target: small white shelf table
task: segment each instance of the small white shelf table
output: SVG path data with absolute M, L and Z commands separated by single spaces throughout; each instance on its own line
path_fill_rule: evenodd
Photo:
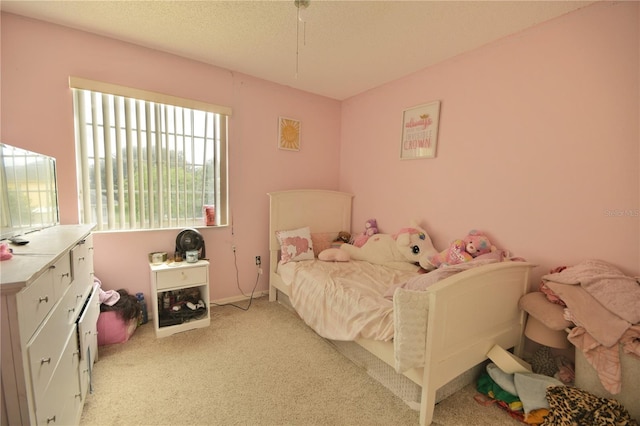
M 210 326 L 209 291 L 209 262 L 205 260 L 199 260 L 193 263 L 184 262 L 165 262 L 161 264 L 150 264 L 152 289 L 151 298 L 153 321 L 157 338 L 164 337 L 177 333 L 198 328 Z M 195 298 L 202 302 L 200 306 L 194 310 L 188 307 L 187 301 L 197 305 Z

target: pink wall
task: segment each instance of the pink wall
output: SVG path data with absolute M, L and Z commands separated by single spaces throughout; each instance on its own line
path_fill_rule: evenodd
M 230 200 L 235 226 L 203 229 L 211 264 L 212 300 L 238 296 L 232 245 L 236 245 L 240 282 L 246 294 L 255 282 L 254 255 L 262 255 L 264 271 L 257 288 L 267 289 L 268 229 L 268 191 L 307 187 L 345 190 L 354 193 L 354 231 L 369 217 L 376 217 L 383 232 L 393 232 L 415 218 L 428 228 L 439 248 L 473 228 L 486 230 L 497 244 L 540 265 L 538 276 L 555 266 L 595 257 L 609 260 L 632 274 L 640 274 L 640 224 L 638 216 L 609 217 L 607 211 L 637 212 L 640 207 L 639 93 L 639 8 L 637 2 L 597 4 L 354 97 L 341 103 L 189 60 L 97 36 L 2 13 L 1 44 L 1 141 L 51 155 L 59 160 L 62 223 L 76 223 L 77 213 L 72 104 L 67 78 L 72 75 L 198 99 L 234 108 L 230 126 Z M 176 231 L 149 231 L 128 233 L 96 233 L 96 273 L 108 287 L 150 292 L 146 253 L 157 250 L 172 251 Z M 402 109 L 437 99 L 442 101 L 438 156 L 429 160 L 398 160 Z M 295 153 L 275 149 L 277 115 L 299 117 L 303 126 L 302 151 Z
M 382 232 L 394 232 L 415 217 L 430 231 L 437 249 L 444 249 L 452 239 L 463 237 L 472 228 L 486 230 L 496 244 L 539 265 L 537 277 L 556 266 L 573 264 L 585 258 L 599 258 L 612 262 L 629 274 L 640 275 L 639 85 L 639 4 L 635 2 L 596 4 L 343 101 L 342 108 L 340 189 L 354 193 L 354 231 L 362 230 L 366 218 L 375 217 Z M 441 99 L 440 129 L 437 159 L 399 160 L 402 109 Z
M 263 257 L 263 266 L 268 265 L 268 191 L 306 187 L 338 189 L 340 106 L 339 102 L 179 57 L 70 29 L 3 13 L 1 24 L 1 140 L 6 143 L 50 155 L 58 159 L 61 214 L 61 223 L 76 223 L 78 219 L 72 98 L 67 82 L 70 75 L 155 91 L 232 107 L 233 113 L 229 127 L 230 206 L 235 227 L 206 228 L 202 230 L 212 265 L 210 271 L 212 301 L 239 296 L 232 245 L 236 246 L 239 281 L 244 292 L 249 293 L 256 282 L 257 272 L 254 262 L 255 254 Z M 131 292 L 143 291 L 148 299 L 150 286 L 147 253 L 153 251 L 173 252 L 178 230 L 164 231 L 95 233 L 95 271 L 106 289 L 126 288 Z M 302 146 L 299 152 L 277 150 L 277 119 L 279 115 L 297 118 L 302 122 Z M 267 268 L 258 283 L 258 290 L 268 289 Z

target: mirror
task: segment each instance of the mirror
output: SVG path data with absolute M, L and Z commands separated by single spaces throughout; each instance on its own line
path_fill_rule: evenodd
M 58 206 L 55 158 L 0 143 L 0 240 L 6 239 L 59 224 L 59 213 Z

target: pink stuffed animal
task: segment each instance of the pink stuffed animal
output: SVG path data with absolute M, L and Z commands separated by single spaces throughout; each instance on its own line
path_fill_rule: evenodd
M 483 232 L 476 230 L 471 230 L 468 235 L 464 239 L 466 252 L 470 254 L 474 258 L 483 254 L 486 254 L 496 250 L 495 246 L 491 245 L 490 241 Z
M 13 255 L 12 254 L 11 250 L 6 243 L 0 243 L 0 260 L 2 260 L 2 261 L 11 259 Z
M 365 235 L 369 236 L 369 237 L 375 234 L 379 233 L 379 232 L 376 219 L 370 219 L 365 222 Z
M 463 239 L 454 240 L 449 247 L 436 255 L 431 257 L 429 260 L 435 267 L 439 267 L 447 265 L 453 265 L 470 261 L 474 258 L 480 255 L 492 252 L 496 249 L 490 242 L 488 238 L 481 231 L 471 230 L 467 236 Z
M 377 219 L 370 219 L 365 222 L 365 229 L 363 233 L 355 237 L 353 244 L 357 247 L 362 247 L 366 243 L 369 238 L 374 235 L 379 233 L 377 225 Z

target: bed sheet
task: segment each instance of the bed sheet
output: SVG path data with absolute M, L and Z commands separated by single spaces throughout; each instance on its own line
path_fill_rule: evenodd
M 362 338 L 386 341 L 392 340 L 394 336 L 393 302 L 383 295 L 392 286 L 406 281 L 419 273 L 392 269 L 362 261 L 338 262 L 325 262 L 317 260 L 312 260 L 286 263 L 278 265 L 278 273 L 286 284 L 291 285 L 290 301 L 296 311 L 305 322 L 321 336 L 328 339 L 349 341 Z

